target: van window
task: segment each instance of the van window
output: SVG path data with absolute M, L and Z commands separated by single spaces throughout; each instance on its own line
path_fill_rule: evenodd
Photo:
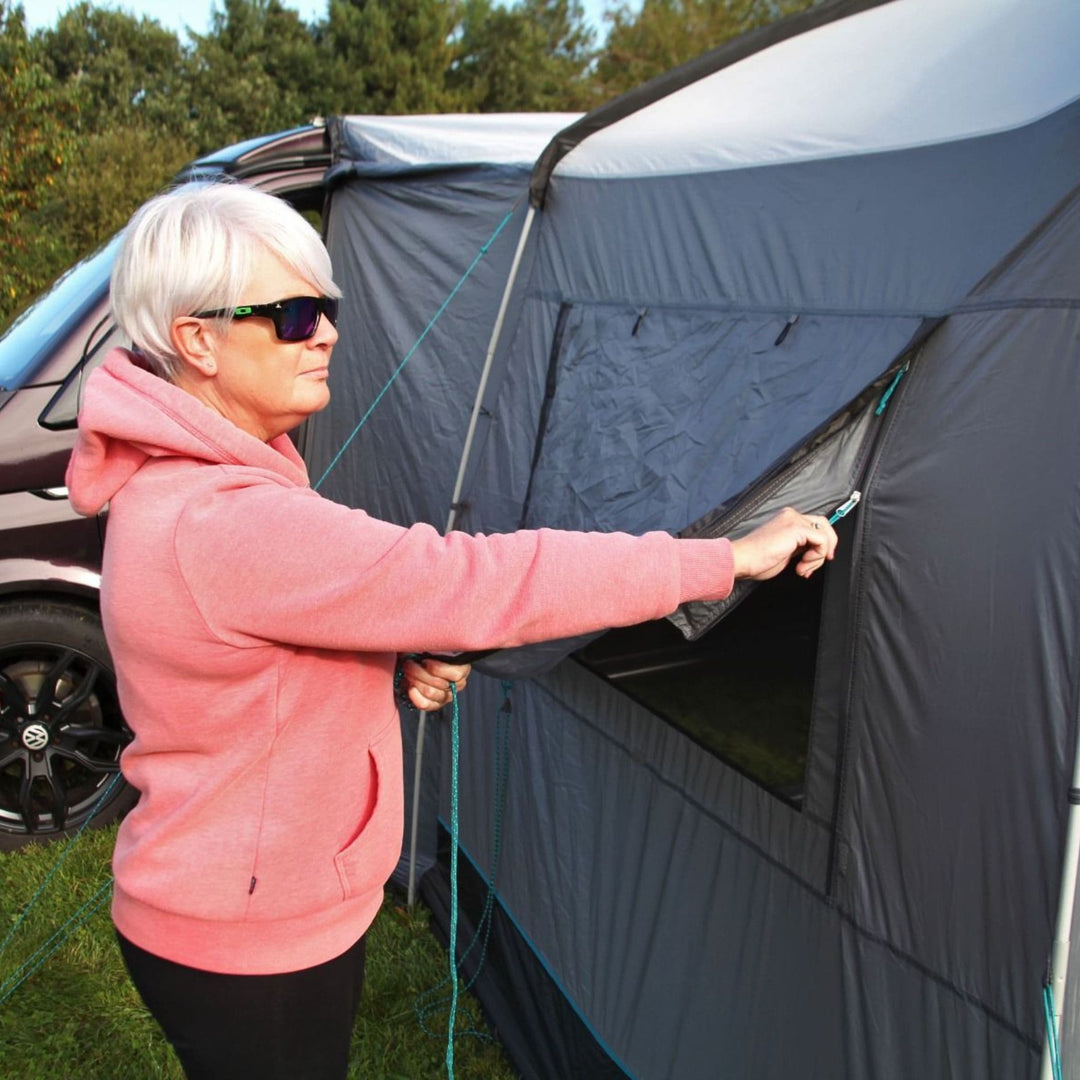
M 122 236 L 119 232 L 106 245 L 71 268 L 19 316 L 0 340 L 0 390 L 15 390 L 30 382 L 44 362 L 52 356 L 56 346 L 87 314 L 106 295 L 112 266 Z
M 101 363 L 112 349 L 119 347 L 130 348 L 131 342 L 127 335 L 106 315 L 93 329 L 83 346 L 83 358 L 67 377 L 38 419 L 40 425 L 51 430 L 61 430 L 75 427 L 86 380 L 92 370 Z

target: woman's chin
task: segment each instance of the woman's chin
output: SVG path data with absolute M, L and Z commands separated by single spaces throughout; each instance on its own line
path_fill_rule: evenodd
M 330 399 L 330 391 L 324 375 L 321 379 L 302 375 L 301 379 L 304 384 L 302 395 L 298 395 L 305 412 L 316 412 L 325 408 Z

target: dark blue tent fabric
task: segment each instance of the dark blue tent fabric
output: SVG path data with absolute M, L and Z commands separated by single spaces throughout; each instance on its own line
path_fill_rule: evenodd
M 553 996 L 492 978 L 488 1008 L 510 1010 L 532 1038 L 557 1042 L 587 1031 L 614 1066 L 633 1078 L 1013 1078 L 1037 1076 L 1045 1030 L 1040 989 L 1053 947 L 1080 697 L 1080 444 L 1080 225 L 1074 196 L 1080 169 L 1080 87 L 1061 107 L 971 133 L 886 150 L 687 172 L 666 169 L 659 135 L 655 171 L 605 176 L 556 167 L 532 228 L 483 401 L 461 509 L 461 528 L 493 531 L 529 526 L 679 531 L 775 476 L 781 492 L 808 441 L 906 357 L 911 364 L 856 454 L 818 461 L 823 485 L 858 483 L 862 495 L 810 628 L 798 791 L 779 791 L 664 702 L 648 704 L 618 677 L 576 657 L 514 685 L 507 803 L 494 829 L 494 727 L 504 694 L 496 681 L 476 676 L 463 702 L 461 846 L 479 872 L 492 865 L 496 834 L 503 844 L 494 889 L 501 914 L 580 1023 L 545 1015 Z M 326 460 L 514 198 L 513 182 L 477 169 L 416 177 L 355 176 L 332 195 L 329 240 L 344 284 L 362 304 L 342 329 L 343 388 L 313 434 L 315 462 Z M 519 220 L 492 268 L 357 443 L 331 494 L 394 520 L 443 522 Z M 776 624 L 751 642 L 766 656 L 785 640 L 783 591 L 762 585 L 753 600 Z M 1067 1069 L 1077 1075 L 1078 994 L 1064 998 Z M 678 667 L 670 685 L 711 689 L 708 665 Z M 718 685 L 709 724 L 723 730 L 738 709 Z M 440 815 L 448 816 L 448 760 L 442 746 Z M 874 13 L 927 10 L 923 0 L 897 0 Z M 671 658 L 646 651 L 632 663 L 663 668 Z M 966 82 L 955 93 L 967 103 L 984 99 Z M 545 1060 L 574 1061 L 563 1043 Z M 1054 14 L 1044 3 L 1030 33 Z
M 327 243 L 345 295 L 339 327 L 341 336 L 330 381 L 331 405 L 311 426 L 306 454 L 313 479 L 317 480 L 361 418 L 365 415 L 508 213 L 514 214 L 394 381 L 388 406 L 376 409 L 327 479 L 324 494 L 351 505 L 377 509 L 382 517 L 403 524 L 422 519 L 441 528 L 445 524 L 471 407 L 495 315 L 521 225 L 527 170 L 476 166 L 439 171 L 414 170 L 400 177 L 356 177 L 334 190 Z

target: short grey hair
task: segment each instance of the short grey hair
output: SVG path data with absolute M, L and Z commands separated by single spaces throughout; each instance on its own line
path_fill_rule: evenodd
M 246 185 L 230 182 L 186 184 L 149 200 L 132 216 L 112 271 L 111 302 L 115 320 L 156 373 L 172 381 L 179 372 L 180 361 L 169 338 L 173 318 L 205 310 L 228 309 L 246 302 L 242 292 L 251 286 L 252 265 L 261 252 L 269 252 L 324 295 L 338 297 L 342 294 L 333 279 L 330 258 L 317 232 L 299 213 L 279 198 Z

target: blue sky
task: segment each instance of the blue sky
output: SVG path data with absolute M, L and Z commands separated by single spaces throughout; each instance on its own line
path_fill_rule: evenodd
M 139 16 L 145 15 L 156 19 L 165 26 L 179 32 L 187 27 L 201 33 L 209 29 L 211 13 L 215 0 L 186 0 L 182 4 L 175 0 L 127 0 L 127 2 L 98 4 L 102 6 L 118 8 Z M 74 5 L 75 0 L 22 0 L 26 16 L 28 29 L 32 30 L 52 26 L 59 15 Z M 326 9 L 326 0 L 283 0 L 285 5 L 298 11 L 306 22 L 322 16 Z M 601 37 L 604 31 L 602 14 L 606 5 L 604 0 L 583 0 L 586 18 Z

